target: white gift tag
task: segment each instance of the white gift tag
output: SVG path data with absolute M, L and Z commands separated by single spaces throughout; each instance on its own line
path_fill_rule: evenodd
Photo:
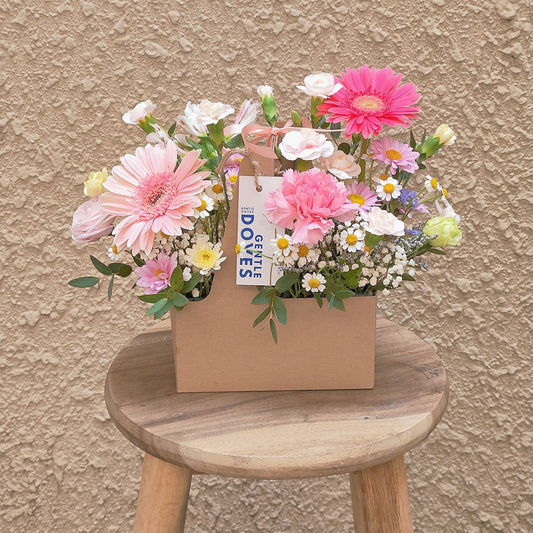
M 258 253 L 241 252 L 237 259 L 236 284 L 241 285 L 273 285 L 282 274 L 279 268 L 273 264 L 272 260 L 258 254 L 265 254 L 271 257 L 273 252 L 270 240 L 275 238 L 276 234 L 283 233 L 283 228 L 276 226 L 269 222 L 266 216 L 265 201 L 268 194 L 281 186 L 284 177 L 261 176 L 257 179 L 263 190 L 256 191 L 255 176 L 239 176 L 238 230 L 237 243 L 244 243 L 245 247 Z

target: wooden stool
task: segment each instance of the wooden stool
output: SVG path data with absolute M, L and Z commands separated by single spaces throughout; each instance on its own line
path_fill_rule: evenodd
M 272 479 L 304 478 L 349 473 L 356 533 L 401 533 L 413 531 L 409 507 L 406 475 L 403 454 L 421 442 L 436 426 L 445 409 L 448 395 L 446 374 L 441 362 L 430 347 L 407 329 L 379 317 L 377 327 L 375 388 L 371 390 L 199 393 L 176 393 L 170 331 L 155 331 L 139 335 L 119 353 L 111 365 L 106 382 L 106 402 L 111 417 L 121 432 L 132 442 L 145 451 L 144 463 L 134 531 L 140 533 L 183 532 L 190 484 L 192 474 L 202 473 L 245 478 Z

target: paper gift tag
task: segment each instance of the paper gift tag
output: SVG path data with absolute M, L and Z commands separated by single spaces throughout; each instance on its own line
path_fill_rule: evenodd
M 236 284 L 241 285 L 273 285 L 282 274 L 279 268 L 273 264 L 272 260 L 258 254 L 265 254 L 271 258 L 273 251 L 270 241 L 278 234 L 284 232 L 283 228 L 271 224 L 266 217 L 265 201 L 268 194 L 281 186 L 283 177 L 263 176 L 258 177 L 258 183 L 263 187 L 261 191 L 256 191 L 255 176 L 240 176 L 239 177 L 238 228 L 237 243 L 244 243 L 245 248 L 259 253 L 241 252 L 237 259 Z

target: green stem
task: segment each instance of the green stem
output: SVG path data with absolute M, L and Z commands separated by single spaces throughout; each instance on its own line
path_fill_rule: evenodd
M 363 137 L 361 140 L 360 149 L 359 163 L 361 170 L 361 171 L 358 177 L 358 182 L 364 182 L 365 180 L 366 162 L 363 158 L 363 156 L 367 154 L 366 153 L 368 148 L 368 140 Z

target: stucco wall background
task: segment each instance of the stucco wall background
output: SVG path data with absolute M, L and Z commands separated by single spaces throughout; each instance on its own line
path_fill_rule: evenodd
M 4 532 L 123 532 L 132 529 L 142 454 L 122 437 L 109 420 L 102 397 L 105 374 L 115 351 L 145 326 L 144 309 L 124 283 L 109 304 L 104 291 L 71 289 L 66 284 L 69 278 L 92 273 L 88 255 L 106 256 L 101 246 L 78 247 L 70 239 L 71 214 L 82 200 L 82 183 L 90 171 L 113 166 L 121 156 L 144 142 L 140 130 L 122 123 L 120 114 L 148 97 L 158 104 L 157 116 L 169 125 L 189 101 L 198 102 L 202 97 L 237 105 L 261 83 L 273 85 L 283 112 L 307 103 L 293 87 L 312 71 L 338 72 L 365 63 L 402 72 L 423 93 L 420 128 L 450 122 L 460 139 L 432 162 L 432 172 L 448 184 L 453 204 L 463 217 L 464 244 L 444 259 L 435 258 L 431 271 L 380 302 L 381 313 L 407 326 L 436 347 L 449 373 L 451 388 L 449 409 L 435 433 L 407 456 L 413 516 L 418 533 L 533 531 L 533 505 L 531 491 L 531 245 L 529 239 L 531 220 L 531 8 L 528 1 L 364 1 L 340 3 L 303 0 L 252 3 L 199 0 L 93 0 L 0 0 L 0 83 L 1 231 L 0 430 L 0 530 Z M 353 529 L 347 477 L 300 481 L 244 481 L 194 477 L 186 529 L 190 532 L 347 532 Z

